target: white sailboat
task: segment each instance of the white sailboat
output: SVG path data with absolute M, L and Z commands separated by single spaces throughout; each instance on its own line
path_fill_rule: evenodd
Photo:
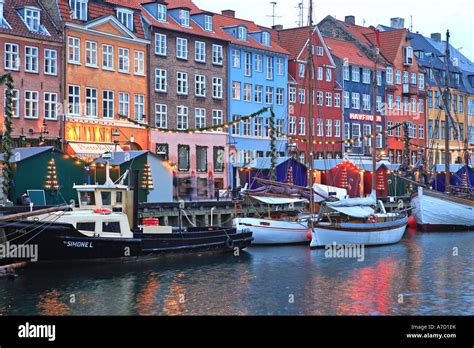
M 413 210 L 413 214 L 419 227 L 423 230 L 428 231 L 433 231 L 438 230 L 442 231 L 457 230 L 474 230 L 474 200 L 472 196 L 456 196 L 449 193 L 450 189 L 450 178 L 451 176 L 449 160 L 447 160 L 445 166 L 446 193 L 434 191 L 421 187 L 412 195 L 411 204 Z M 445 57 L 446 70 L 445 79 L 445 84 L 446 88 L 443 92 L 438 84 L 438 88 L 443 96 L 442 101 L 446 117 L 445 122 L 446 126 L 450 124 L 450 108 L 446 107 L 449 103 L 449 64 L 450 60 L 449 39 L 450 35 L 448 30 L 447 35 Z M 450 126 L 445 127 L 445 158 L 449 159 L 450 147 Z
M 373 102 L 374 108 L 372 144 L 372 196 L 365 198 L 354 198 L 344 199 L 334 202 L 322 202 L 318 218 L 309 222 L 312 238 L 310 246 L 314 248 L 337 244 L 338 245 L 354 245 L 354 244 L 371 246 L 376 245 L 384 245 L 398 243 L 404 235 L 408 222 L 406 214 L 402 212 L 387 214 L 382 202 L 377 202 L 376 193 L 376 174 L 377 170 L 376 143 L 376 122 L 377 116 L 376 112 L 377 84 L 376 78 L 378 50 L 377 46 L 374 50 L 374 68 L 373 72 L 374 98 Z M 376 213 L 376 207 L 380 212 Z

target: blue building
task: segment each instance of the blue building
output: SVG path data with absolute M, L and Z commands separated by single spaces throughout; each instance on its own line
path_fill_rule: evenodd
M 259 26 L 252 22 L 235 18 L 235 13 L 231 11 L 223 11 L 223 15 L 216 15 L 213 20 L 221 28 L 223 37 L 229 40 L 228 57 L 228 120 L 236 120 L 248 116 L 266 107 L 273 108 L 275 115 L 275 126 L 277 134 L 276 148 L 279 156 L 285 156 L 287 152 L 287 139 L 282 135 L 287 134 L 287 94 L 288 72 L 288 52 L 278 45 L 278 33 L 273 30 Z M 229 128 L 230 173 L 231 183 L 235 182 L 236 170 L 249 164 L 254 158 L 270 156 L 270 135 L 269 131 L 270 119 L 270 111 Z

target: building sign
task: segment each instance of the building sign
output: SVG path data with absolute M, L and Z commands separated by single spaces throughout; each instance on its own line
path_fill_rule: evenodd
M 102 125 L 93 125 L 77 123 L 68 123 L 66 126 L 66 141 L 75 141 L 97 143 L 113 143 L 113 128 Z
M 73 151 L 76 157 L 83 159 L 93 159 L 101 157 L 105 152 L 111 152 L 122 151 L 122 148 L 118 145 L 101 144 L 81 143 L 69 143 L 69 145 Z
M 350 120 L 361 121 L 368 121 L 373 122 L 373 115 L 358 114 L 350 113 L 349 118 Z M 382 122 L 382 117 L 377 115 L 376 122 Z

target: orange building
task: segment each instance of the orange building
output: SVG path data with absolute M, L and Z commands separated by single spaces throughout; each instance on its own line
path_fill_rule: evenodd
M 65 66 L 64 70 L 65 106 L 64 138 L 66 142 L 66 150 L 77 157 L 88 160 L 98 157 L 106 151 L 135 150 L 148 149 L 148 133 L 145 125 L 148 121 L 146 113 L 148 109 L 147 72 L 147 58 L 149 41 L 145 40 L 144 32 L 140 18 L 140 11 L 104 1 L 64 0 L 57 0 L 60 19 L 63 25 L 63 32 L 65 43 Z

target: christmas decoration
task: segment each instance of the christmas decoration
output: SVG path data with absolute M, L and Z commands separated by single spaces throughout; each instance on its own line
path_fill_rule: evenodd
M 144 167 L 144 169 L 142 181 L 142 186 L 141 184 L 142 189 L 147 190 L 145 191 L 150 191 L 154 189 L 152 176 L 151 171 L 151 169 L 149 163 L 146 163 Z
M 288 169 L 287 179 L 287 183 L 291 185 L 295 184 L 294 183 L 293 171 L 293 167 L 290 166 Z
M 13 170 L 11 162 L 13 142 L 12 137 L 12 124 L 11 119 L 13 115 L 13 92 L 14 88 L 13 81 L 11 74 L 0 76 L 0 85 L 6 84 L 5 96 L 4 131 L 2 141 L 2 152 L 4 156 L 2 171 L 3 183 L 2 187 L 4 200 L 8 202 L 8 198 L 13 174 Z
M 57 176 L 57 171 L 54 159 L 51 159 L 48 164 L 45 186 L 45 189 L 49 191 L 56 191 L 60 188 L 59 187 Z

